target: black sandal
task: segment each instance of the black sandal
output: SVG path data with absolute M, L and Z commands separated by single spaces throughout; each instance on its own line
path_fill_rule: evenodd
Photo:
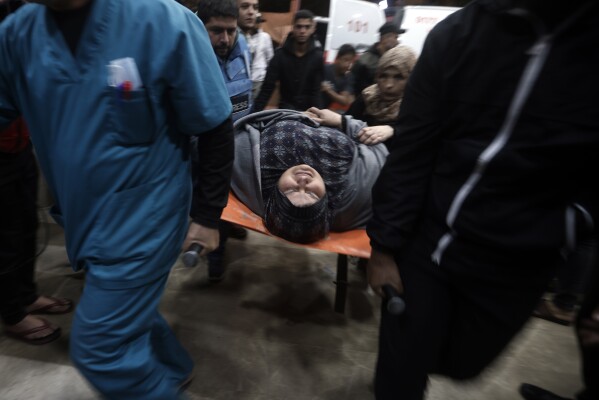
M 32 345 L 41 345 L 49 343 L 59 338 L 61 334 L 61 328 L 57 327 L 53 332 L 48 335 L 42 337 L 36 338 L 28 338 L 27 336 L 37 333 L 46 329 L 52 329 L 50 322 L 42 318 L 39 318 L 43 321 L 43 325 L 27 330 L 18 332 L 14 332 L 7 330 L 5 330 L 6 335 Z
M 564 311 L 560 311 L 556 306 L 552 304 L 550 300 L 543 299 L 536 308 L 533 312 L 533 316 L 552 322 L 565 326 L 570 326 L 574 321 L 575 317 L 574 313 L 569 314 L 568 312 Z
M 53 301 L 53 302 L 44 306 L 40 307 L 28 312 L 29 314 L 34 315 L 46 314 L 47 315 L 56 315 L 69 313 L 73 308 L 73 301 L 69 299 L 65 298 L 58 298 L 50 296 L 42 296 L 44 297 Z M 58 311 L 53 311 L 52 308 L 61 308 L 63 307 L 67 307 Z

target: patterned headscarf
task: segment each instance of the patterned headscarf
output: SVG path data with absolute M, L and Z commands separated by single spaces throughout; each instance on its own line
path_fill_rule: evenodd
M 382 121 L 391 121 L 397 118 L 403 96 L 402 92 L 398 98 L 389 100 L 382 97 L 377 83 L 364 89 L 362 93 L 366 106 L 366 113 L 375 118 Z M 410 47 L 403 45 L 399 45 L 385 52 L 379 61 L 376 73 L 377 77 L 384 71 L 388 69 L 395 69 L 405 76 L 409 76 L 415 65 L 417 60 L 416 54 Z
M 277 188 L 274 188 L 265 205 L 264 222 L 266 227 L 271 233 L 288 241 L 305 244 L 314 242 L 325 237 L 329 231 L 330 219 L 330 214 L 328 210 L 328 197 L 326 195 L 314 204 L 304 207 L 298 207 L 292 204 L 290 200 Z

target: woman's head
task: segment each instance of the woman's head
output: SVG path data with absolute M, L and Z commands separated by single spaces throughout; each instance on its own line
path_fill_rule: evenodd
M 266 201 L 264 219 L 266 228 L 272 233 L 287 240 L 299 243 L 309 243 L 324 238 L 328 232 L 330 214 L 328 210 L 328 201 L 324 181 L 318 172 L 310 166 L 304 164 L 292 167 L 285 171 L 279 179 L 277 186 Z
M 292 167 L 286 170 L 281 176 L 278 181 L 277 187 L 290 201 L 294 205 L 298 207 L 305 207 L 313 204 L 325 196 L 326 190 L 324 181 L 320 174 L 313 168 L 305 164 L 301 164 Z
M 400 45 L 391 49 L 384 54 L 379 61 L 376 76 L 376 80 L 378 88 L 382 97 L 389 100 L 398 99 L 402 97 L 408 77 L 417 61 L 415 52 L 407 46 Z

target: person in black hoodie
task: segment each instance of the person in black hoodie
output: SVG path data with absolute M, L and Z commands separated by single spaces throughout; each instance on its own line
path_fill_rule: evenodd
M 439 23 L 428 36 L 422 54 L 408 81 L 397 126 L 401 133 L 392 144 L 386 165 L 373 189 L 373 216 L 366 229 L 373 249 L 368 268 L 370 286 L 383 297 L 382 285 L 389 284 L 404 296 L 406 311 L 399 318 L 382 309 L 375 391 L 377 399 L 422 399 L 429 374 L 440 374 L 456 379 L 473 378 L 494 360 L 526 322 L 552 277 L 563 253 L 590 232 L 598 209 L 596 185 L 599 168 L 599 118 L 595 110 L 599 109 L 599 53 L 593 50 L 599 41 L 599 3 L 589 0 L 559 3 L 536 0 L 476 0 Z
M 321 108 L 321 85 L 324 75 L 324 69 L 323 52 L 321 47 L 314 37 L 315 28 L 314 15 L 310 10 L 300 10 L 295 14 L 293 28 L 282 47 L 276 50 L 274 56 L 269 63 L 263 85 L 254 103 L 253 112 L 263 111 L 276 87 L 277 82 L 279 82 L 280 101 L 277 108 L 303 111 L 313 106 Z

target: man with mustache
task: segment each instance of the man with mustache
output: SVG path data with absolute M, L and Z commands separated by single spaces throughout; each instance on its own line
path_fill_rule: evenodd
M 250 76 L 250 70 L 251 58 L 245 37 L 239 31 L 237 26 L 238 10 L 235 0 L 203 0 L 197 4 L 197 15 L 204 24 L 209 35 L 211 43 L 219 63 L 233 107 L 233 122 L 248 114 L 251 107 L 251 100 L 252 82 Z

